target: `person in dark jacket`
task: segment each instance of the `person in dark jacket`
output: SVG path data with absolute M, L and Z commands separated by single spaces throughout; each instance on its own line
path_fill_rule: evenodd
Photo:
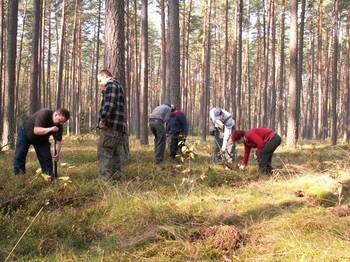
M 188 125 L 187 120 L 184 113 L 181 110 L 177 109 L 171 113 L 167 126 L 167 133 L 170 134 L 171 138 L 170 143 L 170 157 L 174 159 L 176 157 L 178 150 L 178 145 L 181 140 L 185 140 L 188 134 Z
M 52 158 L 56 161 L 59 160 L 62 143 L 63 129 L 63 124 L 70 118 L 70 114 L 68 110 L 63 108 L 54 111 L 44 107 L 27 118 L 19 129 L 16 144 L 14 163 L 14 171 L 15 175 L 21 175 L 25 174 L 25 169 L 26 157 L 30 146 L 33 145 L 36 153 L 43 173 L 52 176 L 53 174 L 53 165 Z M 50 146 L 49 137 L 52 135 L 55 141 L 56 154 L 52 157 L 50 150 Z
M 255 152 L 259 165 L 259 171 L 266 174 L 272 174 L 272 168 L 271 163 L 273 154 L 276 149 L 281 143 L 281 138 L 274 130 L 267 128 L 254 128 L 247 131 L 236 130 L 231 136 L 232 142 L 237 143 L 244 143 L 244 156 L 241 164 L 239 168 L 242 170 L 246 167 L 249 158 L 250 152 L 252 148 L 257 148 L 256 153 Z

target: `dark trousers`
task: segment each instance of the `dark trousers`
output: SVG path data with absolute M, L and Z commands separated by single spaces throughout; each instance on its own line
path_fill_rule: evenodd
M 152 132 L 155 138 L 154 139 L 154 147 L 155 159 L 158 161 L 163 161 L 166 143 L 166 133 L 163 120 L 158 119 L 150 119 L 149 125 Z
M 276 149 L 281 143 L 281 137 L 277 134 L 267 143 L 266 143 L 264 147 L 260 153 L 258 157 L 259 166 L 259 170 L 264 173 L 269 174 L 272 172 L 272 168 L 271 163 L 273 154 Z
M 47 141 L 39 143 L 34 143 L 30 140 L 26 136 L 23 126 L 19 129 L 18 133 L 15 152 L 14 163 L 14 172 L 16 175 L 21 173 L 21 172 L 25 173 L 25 166 L 26 158 L 30 145 L 33 145 L 41 167 L 43 173 L 47 174 L 51 176 L 53 175 L 53 167 L 52 156 L 50 150 L 50 143 Z

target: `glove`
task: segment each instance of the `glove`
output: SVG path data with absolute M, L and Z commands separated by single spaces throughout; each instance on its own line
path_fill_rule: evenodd
M 240 170 L 244 170 L 246 166 L 242 164 L 240 164 L 239 167 Z

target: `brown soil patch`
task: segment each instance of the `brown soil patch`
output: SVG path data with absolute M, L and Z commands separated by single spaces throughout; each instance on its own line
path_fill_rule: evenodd
M 209 227 L 203 227 L 198 230 L 192 234 L 191 238 L 193 241 L 197 240 L 212 239 L 212 247 L 218 250 L 221 250 L 227 252 L 238 249 L 243 244 L 246 239 L 246 237 L 239 229 L 234 226 L 213 226 Z
M 39 246 L 39 250 L 41 255 L 45 256 L 49 255 L 53 253 L 57 250 L 58 245 L 56 241 L 53 239 L 44 239 L 44 240 L 40 242 Z
M 345 205 L 341 206 L 330 207 L 326 210 L 328 210 L 335 215 L 339 217 L 344 217 L 350 215 L 350 207 L 348 206 L 343 206 Z

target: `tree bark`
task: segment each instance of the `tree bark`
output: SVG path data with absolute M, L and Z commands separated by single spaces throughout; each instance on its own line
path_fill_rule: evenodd
M 161 23 L 161 60 L 160 65 L 161 63 L 160 74 L 160 83 L 162 92 L 161 93 L 161 103 L 164 103 L 170 100 L 170 97 L 167 96 L 166 77 L 166 38 L 165 17 L 165 0 L 160 0 Z
M 344 91 L 345 100 L 344 107 L 345 105 L 344 116 L 344 139 L 347 143 L 348 142 L 350 141 L 350 4 L 348 4 L 347 13 L 346 35 L 346 46 L 345 67 L 345 76 L 346 74 L 345 82 L 346 80 L 345 87 L 345 93 Z
M 19 110 L 18 107 L 19 88 L 20 76 L 21 69 L 22 65 L 22 53 L 23 47 L 24 33 L 27 15 L 27 0 L 25 2 L 23 14 L 23 22 L 22 26 L 20 42 L 19 47 L 19 55 L 17 56 L 17 60 L 16 79 L 15 98 L 15 115 L 17 115 Z
M 141 131 L 140 142 L 143 146 L 148 144 L 148 0 L 142 0 L 141 21 L 141 95 L 142 99 L 141 116 Z
M 337 88 L 337 75 L 338 53 L 338 40 L 339 28 L 338 30 L 339 24 L 339 0 L 335 0 L 334 2 L 333 19 L 333 29 L 332 27 L 333 35 L 333 55 L 332 76 L 332 145 L 336 145 L 337 141 Z
M 61 99 L 62 93 L 63 72 L 64 58 L 64 49 L 65 37 L 66 17 L 66 0 L 63 0 L 62 16 L 61 27 L 61 37 L 59 47 L 58 63 L 57 78 L 56 99 L 56 107 L 60 109 L 62 102 L 62 97 Z
M 4 32 L 5 28 L 4 17 L 4 0 L 0 0 L 0 137 L 2 137 L 3 127 L 3 106 L 4 108 L 3 101 L 3 75 L 4 55 Z
M 167 42 L 168 52 L 167 60 L 169 66 L 169 70 L 167 73 L 169 81 L 167 81 L 168 90 L 170 90 L 170 102 L 179 108 L 181 105 L 180 82 L 180 50 L 179 27 L 179 0 L 168 0 L 168 25 L 169 35 L 168 33 L 169 38 Z
M 236 119 L 237 124 L 236 124 L 238 127 L 242 125 L 241 117 L 242 117 L 241 97 L 242 91 L 242 55 L 243 51 L 242 44 L 242 36 L 243 16 L 243 0 L 239 0 L 237 1 L 238 9 L 238 47 L 237 68 L 237 93 L 236 106 L 237 110 Z
M 8 2 L 8 18 L 7 37 L 8 35 L 7 44 L 7 83 L 5 91 L 4 110 L 3 124 L 2 143 L 4 145 L 8 144 L 11 149 L 15 148 L 14 147 L 15 120 L 14 109 L 14 88 L 12 88 L 16 86 L 16 65 L 17 43 L 17 30 L 18 8 L 18 0 L 12 0 Z
M 107 69 L 113 74 L 123 87 L 125 95 L 125 26 L 124 14 L 125 10 L 124 5 L 124 0 L 106 0 L 106 14 L 105 37 L 105 51 L 104 55 L 105 65 Z M 121 159 L 122 163 L 126 163 L 130 160 L 129 149 L 129 142 L 128 137 L 123 142 L 123 151 L 121 155 Z M 125 121 L 127 121 L 126 111 L 124 112 Z M 126 104 L 124 101 L 124 107 Z
M 296 94 L 297 82 L 297 36 L 298 32 L 297 13 L 297 0 L 290 0 L 291 16 L 291 20 L 290 43 L 290 65 L 289 88 L 289 104 L 288 115 L 287 138 L 287 148 L 296 148 L 296 106 L 297 101 L 296 97 L 297 93 Z
M 271 51 L 271 60 L 272 64 L 271 69 L 271 100 L 270 113 L 271 111 L 270 118 L 271 128 L 274 129 L 276 128 L 276 76 L 276 28 L 275 7 L 275 2 L 276 1 L 272 0 L 271 7 L 271 20 L 272 18 L 271 25 L 271 38 L 272 36 L 271 43 L 272 44 Z
M 298 141 L 300 131 L 301 108 L 301 104 L 300 100 L 302 93 L 302 86 L 303 60 L 304 36 L 304 32 L 305 8 L 305 0 L 302 0 L 301 3 L 300 24 L 299 34 L 298 41 L 299 41 L 298 48 L 298 61 L 297 82 L 297 92 L 296 97 L 297 101 L 296 108 L 296 141 Z
M 32 60 L 31 64 L 32 72 L 31 82 L 30 103 L 30 114 L 32 114 L 39 109 L 38 106 L 39 106 L 38 91 L 38 81 L 39 65 L 38 61 L 39 37 L 40 24 L 41 2 L 40 0 L 35 0 L 34 3 L 34 15 L 33 24 L 32 47 Z
M 208 111 L 209 100 L 210 94 L 209 95 L 210 79 L 210 72 L 211 50 L 211 0 L 208 0 L 205 13 L 204 31 L 203 38 L 203 42 L 202 65 L 202 84 L 201 107 L 201 115 L 200 119 L 201 139 L 206 142 L 207 129 Z
M 95 116 L 97 116 L 98 112 L 99 103 L 97 102 L 99 101 L 98 97 L 98 92 L 99 92 L 97 76 L 99 70 L 100 52 L 100 36 L 101 18 L 101 0 L 98 0 L 98 15 L 97 26 L 97 30 L 96 43 L 97 41 L 95 53 L 96 52 L 95 58 L 96 56 L 95 75 L 95 104 L 94 102 L 95 108 Z

